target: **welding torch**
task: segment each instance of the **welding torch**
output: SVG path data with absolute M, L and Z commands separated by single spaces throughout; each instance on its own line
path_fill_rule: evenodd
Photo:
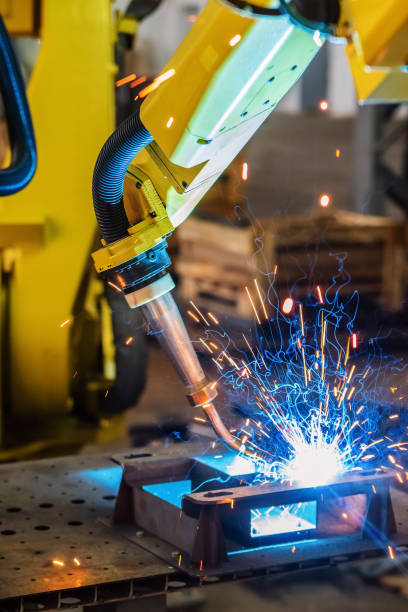
M 119 132 L 114 133 L 105 144 L 99 156 L 94 170 L 93 189 L 94 208 L 99 225 L 103 233 L 102 248 L 92 254 L 96 270 L 112 286 L 123 293 L 130 308 L 140 307 L 150 332 L 155 334 L 161 346 L 170 358 L 185 387 L 187 397 L 193 406 L 202 408 L 218 436 L 230 447 L 251 457 L 256 457 L 256 453 L 242 445 L 241 441 L 233 436 L 223 422 L 214 404 L 217 393 L 215 386 L 208 381 L 199 362 L 176 303 L 171 292 L 175 285 L 167 269 L 171 262 L 167 252 L 167 238 L 174 228 L 168 216 L 166 208 L 153 186 L 152 182 L 139 168 L 129 164 L 135 153 L 135 146 L 142 148 L 150 145 L 152 138 L 141 122 L 139 113 L 135 113 L 120 125 Z M 144 195 L 148 207 L 143 212 L 144 219 L 130 226 L 125 209 L 122 192 L 125 178 Z M 122 160 L 118 166 L 118 156 Z

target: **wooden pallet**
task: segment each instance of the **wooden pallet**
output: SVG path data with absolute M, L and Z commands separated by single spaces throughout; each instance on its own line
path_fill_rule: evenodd
M 250 227 L 241 227 L 217 223 L 192 217 L 178 228 L 178 240 L 179 252 L 176 262 L 176 270 L 179 276 L 179 296 L 185 300 L 193 300 L 204 310 L 246 319 L 253 317 L 253 312 L 245 290 L 245 286 L 254 287 L 255 278 L 260 289 L 266 289 L 269 284 L 265 275 L 265 259 L 271 262 L 272 252 L 268 236 L 260 237 L 259 232 Z
M 351 278 L 341 294 L 351 293 L 356 288 L 361 294 L 374 296 L 382 306 L 390 310 L 400 310 L 404 298 L 405 276 L 405 227 L 403 223 L 380 217 L 367 216 L 343 211 L 321 211 L 313 217 L 298 216 L 294 217 L 263 219 L 257 228 L 226 225 L 194 218 L 188 219 L 178 230 L 179 255 L 176 261 L 176 269 L 179 275 L 179 296 L 185 300 L 192 300 L 204 310 L 243 319 L 252 319 L 253 311 L 245 291 L 245 286 L 253 287 L 254 278 L 264 292 L 268 287 L 273 270 L 277 265 L 277 273 L 274 286 L 281 299 L 289 295 L 300 298 L 314 292 L 318 283 L 324 292 L 331 283 L 331 279 L 336 276 L 338 285 Z M 344 259 L 344 272 L 339 273 L 339 262 Z
M 380 305 L 389 310 L 396 311 L 400 309 L 404 300 L 406 268 L 405 259 L 406 240 L 404 223 L 382 217 L 362 215 L 352 211 L 321 211 L 312 218 L 301 216 L 282 219 L 274 218 L 263 221 L 263 225 L 270 238 L 273 252 L 272 256 L 278 265 L 277 286 L 278 291 L 289 290 L 297 297 L 313 292 L 317 284 L 324 290 L 331 285 L 331 279 L 336 276 L 337 286 L 348 279 L 348 284 L 341 290 L 344 295 L 357 289 L 361 295 L 372 295 Z M 343 258 L 344 273 L 339 272 L 340 262 Z

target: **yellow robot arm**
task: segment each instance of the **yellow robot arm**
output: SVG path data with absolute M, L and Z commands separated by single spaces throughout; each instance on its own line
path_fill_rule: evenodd
M 166 205 L 168 215 L 174 226 L 179 225 L 191 212 L 206 192 L 253 135 L 281 99 L 293 86 L 318 51 L 322 43 L 318 32 L 314 34 L 295 26 L 287 14 L 261 17 L 238 11 L 218 0 L 209 0 L 205 8 L 163 72 L 173 75 L 147 96 L 141 107 L 141 120 L 155 141 L 136 157 L 133 164 L 151 178 L 160 197 Z M 262 2 L 266 6 L 274 3 Z

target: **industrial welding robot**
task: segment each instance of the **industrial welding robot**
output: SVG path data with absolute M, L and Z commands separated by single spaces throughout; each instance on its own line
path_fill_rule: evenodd
M 256 455 L 231 434 L 220 418 L 214 404 L 216 390 L 204 375 L 171 292 L 175 286 L 167 269 L 170 265 L 166 239 L 190 214 L 206 192 L 244 146 L 286 93 L 297 81 L 328 37 L 343 39 L 347 44 L 346 49 L 360 103 L 395 102 L 408 99 L 407 49 L 408 31 L 408 3 L 395 0 L 209 0 L 190 31 L 158 78 L 139 93 L 135 113 L 123 122 L 103 146 L 96 163 L 93 179 L 93 197 L 95 212 L 103 237 L 102 248 L 93 254 L 96 271 L 123 294 L 130 308 L 141 307 L 146 321 L 171 359 L 186 388 L 187 395 L 193 405 L 202 407 L 218 435 L 231 447 L 248 455 Z

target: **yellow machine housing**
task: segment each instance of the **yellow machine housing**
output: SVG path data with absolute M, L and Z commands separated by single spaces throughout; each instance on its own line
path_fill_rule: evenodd
M 102 144 L 114 127 L 114 98 L 113 79 L 116 68 L 113 62 L 114 33 L 111 0 L 42 0 L 41 13 L 36 16 L 33 2 L 18 0 L 4 0 L 0 5 L 11 32 L 33 34 L 34 24 L 27 23 L 29 16 L 39 24 L 40 50 L 28 87 L 28 96 L 38 148 L 38 169 L 32 181 L 22 192 L 0 200 L 0 246 L 3 264 L 13 268 L 10 292 L 11 307 L 10 326 L 10 342 L 11 402 L 14 419 L 41 419 L 45 431 L 45 422 L 67 413 L 70 381 L 73 377 L 69 367 L 69 345 L 70 323 L 61 326 L 70 316 L 83 269 L 86 265 L 95 231 L 95 219 L 90 205 L 92 174 L 94 161 Z
M 341 17 L 336 32 L 336 36 L 345 37 L 348 43 L 346 50 L 355 85 L 359 103 L 392 103 L 405 102 L 408 98 L 408 2 L 399 0 L 341 0 Z

